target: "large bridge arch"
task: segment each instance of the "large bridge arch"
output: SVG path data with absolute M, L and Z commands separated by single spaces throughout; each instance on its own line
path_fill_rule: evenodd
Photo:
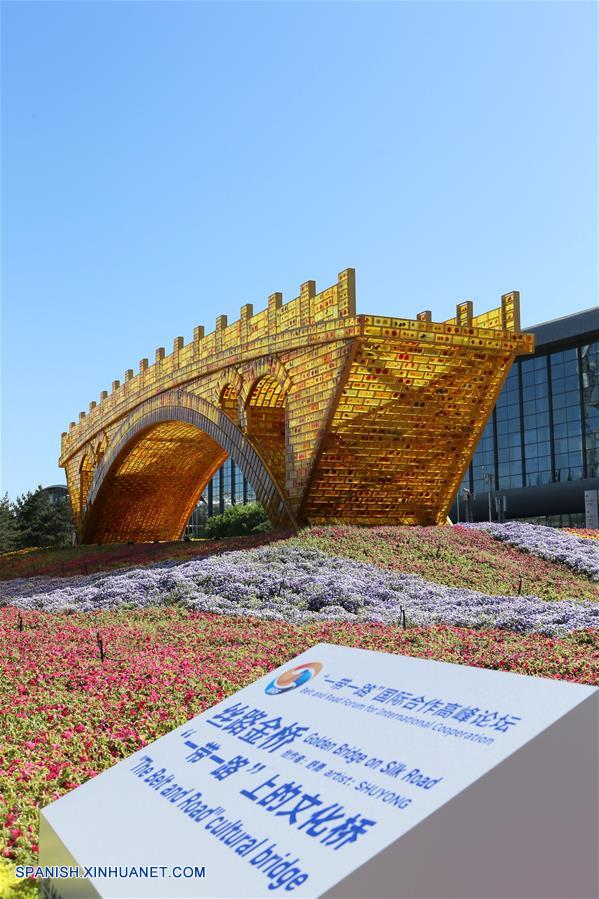
M 257 449 L 224 411 L 195 395 L 179 389 L 165 393 L 141 404 L 117 429 L 95 471 L 93 482 L 88 492 L 80 530 L 80 538 L 83 543 L 165 540 L 179 539 L 194 507 L 210 479 L 229 455 L 251 482 L 271 521 L 274 526 L 293 526 L 295 521 L 279 485 Z

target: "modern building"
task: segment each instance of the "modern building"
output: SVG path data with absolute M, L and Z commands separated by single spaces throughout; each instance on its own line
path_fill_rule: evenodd
M 585 491 L 599 489 L 599 307 L 537 325 L 526 330 L 535 335 L 535 354 L 516 359 L 477 447 L 451 512 L 452 520 L 521 519 L 559 526 L 585 526 Z
M 256 495 L 253 487 L 242 472 L 235 464 L 230 457 L 218 470 L 209 482 L 196 508 L 193 512 L 186 528 L 185 535 L 189 537 L 197 536 L 205 519 L 214 515 L 221 514 L 231 505 L 240 504 L 245 504 L 256 501 Z
M 50 485 L 50 486 L 43 488 L 43 492 L 47 494 L 50 501 L 53 505 L 55 505 L 68 499 L 68 490 L 66 485 Z

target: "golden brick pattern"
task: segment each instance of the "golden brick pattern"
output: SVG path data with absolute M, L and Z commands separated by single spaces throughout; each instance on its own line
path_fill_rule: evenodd
M 303 283 L 298 297 L 285 305 L 279 292 L 269 296 L 267 309 L 254 315 L 252 305 L 242 306 L 239 320 L 231 325 L 220 315 L 211 335 L 198 326 L 189 345 L 177 336 L 170 356 L 158 347 L 152 367 L 142 358 L 137 376 L 128 368 L 123 384 L 114 380 L 112 393 L 103 392 L 62 437 L 61 463 L 65 468 L 80 539 L 92 542 L 179 538 L 194 505 L 214 471 L 230 454 L 252 483 L 273 521 L 280 525 L 337 520 L 358 523 L 435 523 L 443 520 L 515 354 L 533 351 L 533 337 L 519 333 L 519 293 L 504 294 L 499 309 L 475 316 L 471 300 L 457 304 L 455 318 L 443 323 L 433 323 L 430 311 L 419 313 L 415 320 L 356 315 L 354 271 L 342 271 L 336 284 L 317 294 L 313 280 Z
M 132 440 L 128 450 L 115 463 L 104 486 L 105 503 L 99 497 L 91 511 L 93 519 L 87 526 L 101 534 L 104 542 L 124 542 L 134 533 L 138 542 L 170 539 L 170 535 L 183 529 L 208 480 L 227 457 L 227 452 L 205 433 L 190 424 L 179 422 L 165 422 L 156 425 Z
M 492 408 L 496 394 L 508 371 L 512 356 L 507 351 L 501 358 L 494 354 L 474 353 L 464 356 L 455 352 L 453 348 L 422 344 L 416 340 L 394 344 L 383 341 L 368 340 L 364 342 L 354 361 L 323 445 L 318 467 L 305 505 L 306 518 L 315 523 L 337 518 L 363 524 L 384 523 L 433 524 L 442 522 L 473 451 L 481 428 Z
M 271 375 L 266 375 L 257 380 L 248 398 L 245 411 L 246 419 L 246 433 L 281 487 L 285 489 L 285 413 L 286 393 L 280 381 Z
M 220 395 L 220 405 L 223 410 L 231 419 L 237 425 L 239 421 L 238 404 L 238 393 L 231 384 L 227 384 Z
M 163 393 L 142 403 L 113 433 L 109 448 L 97 467 L 93 484 L 88 494 L 86 512 L 78 527 L 82 542 L 110 542 L 168 540 L 181 533 L 195 504 L 211 477 L 229 454 L 245 470 L 273 523 L 279 526 L 295 523 L 279 487 L 250 441 L 221 409 L 182 389 Z

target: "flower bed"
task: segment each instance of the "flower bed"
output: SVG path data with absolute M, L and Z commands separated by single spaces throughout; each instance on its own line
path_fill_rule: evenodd
M 532 595 L 503 597 L 431 583 L 416 575 L 384 570 L 372 564 L 328 556 L 317 550 L 285 543 L 250 551 L 229 553 L 179 564 L 165 563 L 122 572 L 69 579 L 35 579 L 0 583 L 0 602 L 17 605 L 20 609 L 37 609 L 55 612 L 147 607 L 152 605 L 177 602 L 197 611 L 242 615 L 301 623 L 332 619 L 358 622 L 401 623 L 405 612 L 409 625 L 424 626 L 439 623 L 465 627 L 499 627 L 523 633 L 533 631 L 550 635 L 599 626 L 599 602 L 548 601 Z
M 417 574 L 429 581 L 449 586 L 470 588 L 492 595 L 507 595 L 531 593 L 544 599 L 599 599 L 599 585 L 590 581 L 584 573 L 575 573 L 567 565 L 546 561 L 495 539 L 483 530 L 458 525 L 453 527 L 314 527 L 305 530 L 291 540 L 292 544 L 319 550 L 329 555 L 342 556 L 386 568 Z
M 66 577 L 127 567 L 145 565 L 167 559 L 184 559 L 204 556 L 229 550 L 256 547 L 289 535 L 280 531 L 259 534 L 219 539 L 135 544 L 79 545 L 63 548 L 41 549 L 26 549 L 0 555 L 0 580 L 44 576 L 59 576 Z
M 0 855 L 14 863 L 33 863 L 37 850 L 37 808 L 44 805 L 318 642 L 327 642 L 586 683 L 598 683 L 599 633 L 588 631 L 553 639 L 538 635 L 521 636 L 504 630 L 471 630 L 442 626 L 404 630 L 393 626 L 322 622 L 299 626 L 283 622 L 192 613 L 181 608 L 159 608 L 71 615 L 24 611 L 22 632 L 15 608 L 0 609 L 0 711 L 5 735 L 0 747 L 0 794 L 4 805 L 0 818 Z M 101 663 L 96 634 L 101 633 L 106 659 Z
M 564 530 L 569 533 L 580 538 L 589 539 L 599 540 L 599 531 L 595 529 L 573 528 L 565 528 Z
M 584 575 L 599 583 L 599 547 L 592 541 L 583 539 L 563 530 L 514 521 L 503 524 L 483 523 L 471 526 L 487 532 L 497 539 L 512 545 L 523 551 L 549 561 L 564 564 L 577 573 Z

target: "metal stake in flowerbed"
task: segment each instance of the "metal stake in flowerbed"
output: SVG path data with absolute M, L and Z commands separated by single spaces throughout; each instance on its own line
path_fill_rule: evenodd
M 105 660 L 110 661 L 121 662 L 126 661 L 126 659 L 120 658 L 108 658 L 104 645 L 103 639 L 100 633 L 98 631 L 96 635 L 96 640 L 99 651 L 101 663 L 104 664 Z

